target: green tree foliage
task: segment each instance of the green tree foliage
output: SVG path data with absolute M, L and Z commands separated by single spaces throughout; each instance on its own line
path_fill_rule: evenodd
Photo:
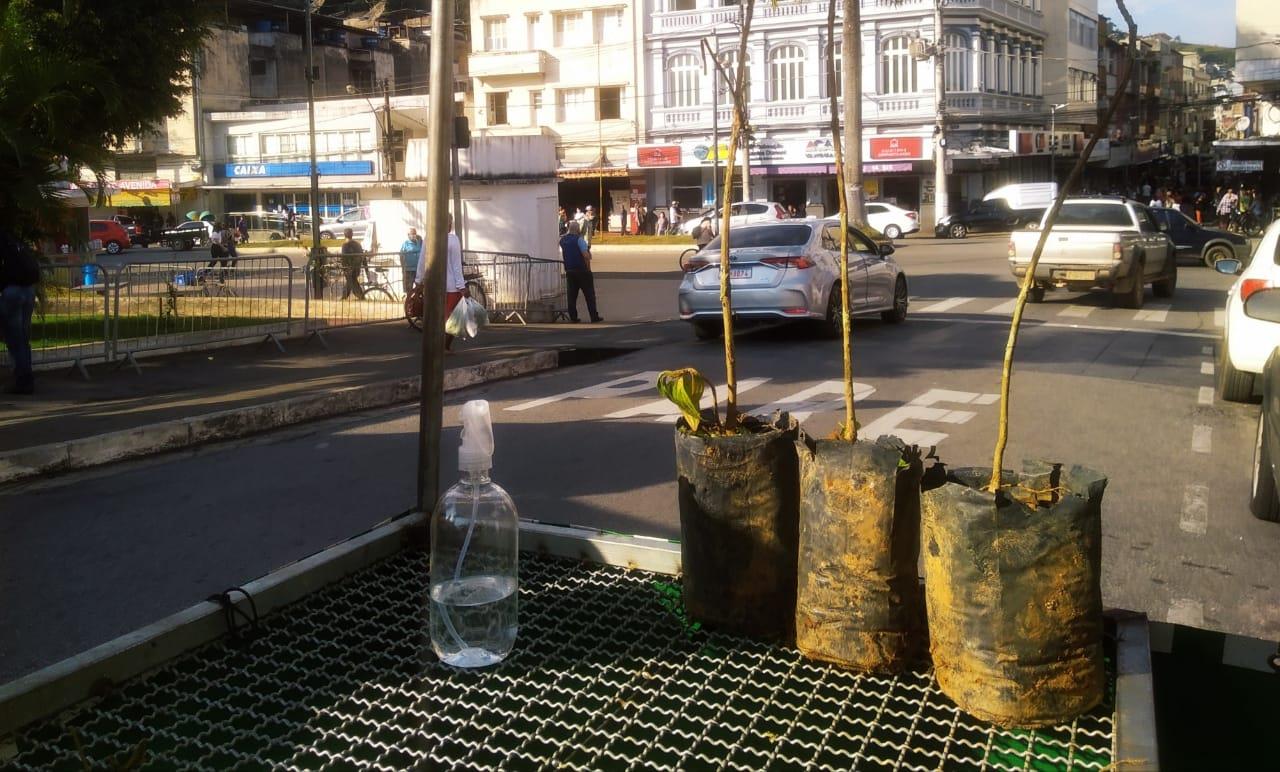
M 101 169 L 111 150 L 154 129 L 164 118 L 180 114 L 207 25 L 209 4 L 198 0 L 131 0 L 127 2 L 97 2 L 89 0 L 0 0 L 0 180 L 0 225 L 31 235 L 41 230 L 59 206 L 49 187 L 54 182 L 78 178 L 80 168 Z

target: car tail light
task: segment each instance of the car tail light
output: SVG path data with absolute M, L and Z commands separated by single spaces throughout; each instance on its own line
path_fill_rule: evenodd
M 1240 296 L 1241 302 L 1247 301 L 1250 296 L 1258 291 L 1270 288 L 1270 281 L 1263 279 L 1245 279 L 1241 282 L 1240 289 Z
M 914 211 L 910 211 L 906 213 L 906 218 L 913 220 L 918 220 L 918 213 Z
M 1013 259 L 1016 255 L 1016 250 L 1015 243 L 1011 238 L 1008 243 L 1007 251 L 1009 259 Z
M 1113 243 L 1112 256 L 1113 261 L 1120 262 L 1123 258 L 1123 252 L 1122 245 L 1118 242 Z
M 798 307 L 794 308 L 789 308 L 783 309 L 783 313 L 789 315 L 807 315 L 809 309 L 802 307 Z
M 691 258 L 684 261 L 683 266 L 684 273 L 693 273 L 706 267 L 710 264 L 708 260 L 703 258 Z
M 805 257 L 766 257 L 758 261 L 764 264 L 780 267 L 788 267 L 798 269 L 806 269 L 814 267 L 815 263 Z

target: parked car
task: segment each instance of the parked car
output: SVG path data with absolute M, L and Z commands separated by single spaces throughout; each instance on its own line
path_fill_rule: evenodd
M 962 239 L 971 233 L 990 232 L 1009 232 L 1039 221 L 1044 215 L 1046 208 L 1013 209 L 1003 198 L 972 203 L 968 211 L 944 216 L 935 227 L 935 236 Z
M 208 243 L 212 235 L 214 227 L 212 223 L 204 220 L 182 222 L 174 228 L 163 230 L 162 237 L 166 245 L 174 251 L 190 250 L 197 246 L 203 246 Z
M 1223 341 L 1220 346 L 1216 374 L 1219 397 L 1226 401 L 1248 401 L 1254 393 L 1255 379 L 1280 341 L 1280 323 L 1249 315 L 1245 311 L 1245 303 L 1256 293 L 1280 286 L 1280 219 L 1267 228 L 1247 267 L 1239 259 L 1218 260 L 1214 267 L 1220 272 L 1239 277 L 1227 294 Z
M 337 217 L 327 221 L 321 220 L 321 239 L 344 239 L 344 231 L 349 227 L 353 232 L 353 238 L 358 241 L 363 240 L 372 223 L 369 212 L 367 207 L 357 207 L 343 212 Z M 300 231 L 310 227 L 309 219 L 305 225 L 299 224 Z
M 1259 415 L 1254 452 L 1254 464 L 1251 491 L 1251 511 L 1257 518 L 1275 522 L 1280 520 L 1280 469 L 1277 465 L 1280 460 L 1280 348 L 1274 348 L 1261 372 L 1263 401 Z M 1255 291 L 1244 304 L 1245 313 L 1252 318 L 1280 325 L 1280 287 Z
M 113 215 L 110 219 L 118 223 L 124 228 L 130 239 L 130 244 L 145 248 L 149 246 L 151 240 L 147 232 L 146 228 L 133 217 L 128 215 Z
M 870 225 L 891 240 L 899 239 L 908 234 L 918 232 L 920 227 L 918 212 L 907 210 L 890 203 L 873 201 L 866 204 L 867 218 Z
M 1114 302 L 1129 308 L 1142 308 L 1146 285 L 1150 283 L 1157 298 L 1173 297 L 1177 279 L 1177 262 L 1173 244 L 1164 233 L 1165 226 L 1159 223 L 1145 205 L 1119 197 L 1082 197 L 1067 199 L 1060 210 L 1036 269 L 1034 285 L 1028 295 L 1029 302 L 1041 302 L 1047 289 L 1064 288 L 1076 292 L 1099 288 L 1112 293 Z M 1010 237 L 1008 253 L 1011 271 L 1020 280 L 1025 274 L 1044 225 L 1043 221 L 1037 229 L 1014 232 Z
M 1150 208 L 1151 213 L 1158 221 L 1168 226 L 1166 234 L 1173 243 L 1180 258 L 1190 257 L 1212 268 L 1219 259 L 1234 258 L 1247 264 L 1250 253 L 1249 239 L 1239 234 L 1194 222 L 1179 210 L 1167 208 Z
M 744 320 L 813 320 L 819 322 L 828 335 L 840 335 L 839 249 L 839 220 L 828 218 L 750 224 L 732 230 L 729 257 L 735 316 Z M 878 243 L 854 227 L 849 230 L 850 245 L 857 250 L 849 254 L 851 309 L 854 314 L 879 313 L 886 322 L 897 323 L 906 319 L 909 294 L 906 274 L 891 256 L 894 250 L 891 243 Z M 691 323 L 698 338 L 709 339 L 721 334 L 719 236 L 684 263 L 685 274 L 678 291 L 679 317 Z
M 1058 193 L 1058 184 L 1053 182 L 1045 183 L 1018 183 L 1001 186 L 992 190 L 983 196 L 983 201 L 1003 201 L 1011 210 L 1046 210 L 1051 206 Z
M 755 222 L 783 220 L 789 218 L 787 213 L 777 202 L 759 202 L 758 201 L 733 203 L 730 208 L 730 218 L 731 228 Z M 706 209 L 694 216 L 681 221 L 679 228 L 681 233 L 692 236 L 693 229 L 699 225 L 705 217 L 714 216 L 718 222 L 722 215 L 722 210 Z
M 132 243 L 129 234 L 121 224 L 113 220 L 90 220 L 90 239 L 100 241 L 103 249 L 110 254 L 118 254 L 129 247 Z

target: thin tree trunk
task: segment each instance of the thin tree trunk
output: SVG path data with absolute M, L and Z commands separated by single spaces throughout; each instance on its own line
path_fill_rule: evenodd
M 826 74 L 827 78 L 833 148 L 837 179 L 837 195 L 840 224 L 840 277 L 842 344 L 844 384 L 845 420 L 838 430 L 839 438 L 852 442 L 857 440 L 857 428 L 853 387 L 849 291 L 848 242 L 849 212 L 840 126 L 834 59 L 830 54 L 833 50 L 836 0 L 828 0 Z
M 1020 325 L 1028 294 L 1035 281 L 1035 271 L 1052 228 L 1067 197 L 1079 182 L 1088 159 L 1102 134 L 1106 133 L 1121 101 L 1113 97 L 1103 119 L 1096 128 L 1075 164 L 1046 217 L 1017 297 L 1003 361 L 998 435 L 993 457 L 992 471 L 987 490 L 993 493 L 999 489 L 1001 482 L 1001 473 L 1008 435 L 1010 391 L 1014 356 Z M 1129 34 L 1129 53 L 1115 95 L 1123 93 L 1132 74 L 1137 50 L 1136 25 L 1123 0 L 1116 0 L 1117 5 L 1128 26 Z
M 842 0 L 843 27 L 842 32 L 842 98 L 844 106 L 844 183 L 837 183 L 844 188 L 848 211 L 848 218 L 858 226 L 866 226 L 867 220 L 862 171 L 862 104 L 861 100 L 862 86 L 860 16 L 860 0 Z M 835 131 L 833 127 L 833 143 L 835 139 Z
M 733 85 L 733 116 L 728 148 L 728 162 L 725 169 L 723 190 L 727 193 L 722 209 L 720 277 L 720 295 L 724 333 L 724 344 L 726 375 L 726 415 L 724 426 L 726 430 L 734 430 L 738 424 L 736 366 L 732 313 L 732 298 L 730 276 L 730 226 L 731 210 L 730 201 L 738 144 L 745 121 L 746 101 L 743 93 L 746 75 L 747 47 L 754 7 L 754 0 L 745 0 L 742 8 L 743 16 L 735 77 Z

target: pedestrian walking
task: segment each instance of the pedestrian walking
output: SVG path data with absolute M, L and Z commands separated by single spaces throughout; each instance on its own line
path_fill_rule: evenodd
M 678 232 L 678 227 L 680 216 L 679 208 L 675 201 L 669 202 L 667 222 L 669 233 L 674 234 Z
M 585 210 L 584 217 L 582 224 L 582 235 L 589 245 L 593 242 L 597 227 L 597 218 L 593 205 L 588 205 Z
M 656 233 L 659 235 L 665 235 L 669 230 L 669 223 L 666 209 L 660 209 L 658 212 L 656 225 L 657 229 Z
M 446 271 L 446 290 L 445 319 L 447 320 L 462 298 L 470 296 L 464 276 L 461 242 L 453 232 L 453 217 L 451 213 L 447 218 Z M 426 259 L 419 260 L 416 276 L 417 283 L 425 283 Z M 445 353 L 451 353 L 454 336 L 445 333 Z
M 247 220 L 242 216 L 237 216 L 236 223 L 236 230 L 237 228 L 239 242 L 244 243 L 249 241 L 249 228 Z
M 1219 220 L 1220 227 L 1225 228 L 1228 224 L 1238 202 L 1238 197 L 1232 188 L 1227 188 L 1218 203 L 1217 208 L 1217 213 Z
M 0 337 L 4 340 L 13 369 L 13 382 L 4 389 L 5 394 L 29 395 L 34 393 L 34 383 L 30 337 L 36 294 L 35 289 L 40 277 L 39 260 L 35 251 L 27 244 L 8 232 L 0 232 Z
M 226 251 L 223 244 L 224 234 L 225 230 L 221 223 L 215 223 L 212 231 L 209 236 L 210 242 L 210 260 L 206 266 L 212 268 L 225 260 L 226 256 Z
M 579 225 L 575 222 L 569 224 L 568 232 L 561 238 L 559 243 L 565 268 L 568 298 L 568 309 L 570 321 L 574 323 L 579 322 L 577 303 L 579 291 L 584 295 L 591 323 L 604 321 L 598 313 L 591 262 L 592 256 L 587 242 L 581 237 Z
M 345 240 L 341 248 L 341 264 L 345 278 L 345 285 L 341 299 L 345 300 L 353 294 L 360 300 L 364 300 L 364 290 L 360 281 L 360 274 L 364 267 L 365 258 L 363 247 L 353 237 L 353 232 L 352 228 L 345 228 L 344 233 Z
M 563 236 L 567 231 L 568 214 L 565 208 L 561 206 L 558 211 L 558 235 Z
M 286 231 L 288 238 L 292 239 L 298 236 L 297 230 L 296 215 L 294 210 L 292 207 L 288 207 L 285 214 L 286 220 Z
M 403 277 L 403 292 L 407 295 L 414 285 L 418 264 L 421 257 L 423 241 L 414 228 L 409 228 L 406 238 L 399 251 Z

